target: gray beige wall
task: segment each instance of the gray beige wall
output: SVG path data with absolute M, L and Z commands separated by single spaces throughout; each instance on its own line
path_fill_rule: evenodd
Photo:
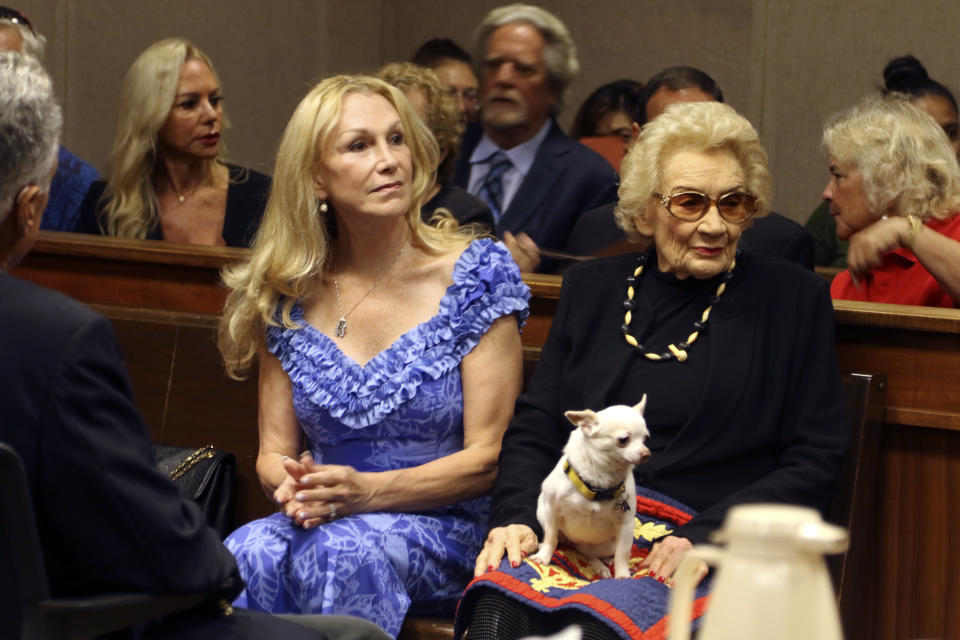
M 582 71 L 570 89 L 561 124 L 568 125 L 577 106 L 595 86 L 624 76 L 644 80 L 665 65 L 696 65 L 716 77 L 730 102 L 757 126 L 769 152 L 776 183 L 775 209 L 802 222 L 817 204 L 827 173 L 818 142 L 824 117 L 845 106 L 879 82 L 882 67 L 889 58 L 911 51 L 922 60 L 934 78 L 960 91 L 960 45 L 956 44 L 960 7 L 958 0 L 611 0 L 546 0 L 540 2 L 568 24 L 579 48 Z M 392 0 L 22 0 L 16 4 L 49 39 L 46 61 L 65 105 L 65 145 L 98 167 L 104 168 L 112 138 L 118 88 L 127 67 L 141 50 L 160 37 L 187 36 L 210 55 L 222 80 L 232 127 L 225 139 L 235 161 L 270 173 L 275 144 L 292 109 L 314 79 L 337 72 L 375 70 L 382 62 L 408 58 L 422 40 L 443 34 L 467 45 L 474 24 L 499 1 Z

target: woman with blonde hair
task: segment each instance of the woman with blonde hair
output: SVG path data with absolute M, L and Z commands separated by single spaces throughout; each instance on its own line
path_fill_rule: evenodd
M 270 181 L 267 176 L 225 162 L 221 135 L 227 123 L 223 114 L 223 93 L 209 57 L 183 38 L 161 40 L 147 48 L 132 64 L 123 82 L 116 131 L 106 181 L 93 183 L 84 201 L 75 231 L 123 237 L 155 239 L 190 244 L 248 246 L 260 222 Z
M 956 307 L 960 301 L 960 191 L 960 169 L 952 143 L 936 120 L 904 94 L 871 95 L 828 121 L 823 136 L 831 176 L 823 195 L 836 222 L 837 238 L 850 241 L 847 257 L 848 269 L 835 276 L 831 288 L 832 298 L 924 306 Z
M 319 83 L 298 105 L 280 142 L 271 197 L 248 261 L 224 273 L 231 291 L 221 325 L 220 346 L 229 374 L 239 376 L 258 360 L 260 393 L 258 473 L 265 492 L 280 505 L 280 513 L 242 526 L 225 541 L 236 557 L 247 586 L 236 605 L 270 611 L 339 613 L 367 617 L 395 637 L 409 608 L 423 614 L 450 614 L 470 573 L 486 522 L 488 492 L 496 475 L 500 441 L 521 385 L 519 325 L 526 316 L 529 293 L 505 247 L 490 239 L 473 237 L 448 216 L 434 228 L 422 222 L 419 210 L 439 156 L 435 140 L 399 90 L 376 78 L 338 75 Z
M 422 218 L 429 222 L 435 214 L 443 210 L 453 215 L 460 224 L 481 224 L 489 231 L 495 226 L 493 215 L 486 203 L 457 186 L 451 183 L 465 125 L 460 119 L 456 100 L 443 86 L 432 70 L 409 63 L 389 63 L 378 71 L 377 76 L 401 90 L 411 105 L 428 126 L 439 147 L 440 158 L 433 183 L 428 190 L 421 212 Z

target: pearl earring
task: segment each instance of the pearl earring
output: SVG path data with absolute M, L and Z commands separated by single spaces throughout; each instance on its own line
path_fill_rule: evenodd
M 327 213 L 329 208 L 327 203 L 324 199 L 324 201 L 322 201 L 319 207 L 319 211 L 324 214 L 326 214 Z

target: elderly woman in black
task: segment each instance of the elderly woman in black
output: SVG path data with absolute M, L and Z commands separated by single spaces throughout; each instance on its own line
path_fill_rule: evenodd
M 643 253 L 592 261 L 567 270 L 556 315 L 539 365 L 504 437 L 486 544 L 476 562 L 475 579 L 461 603 L 457 627 L 471 638 L 510 638 L 554 631 L 570 623 L 580 624 L 586 638 L 640 637 L 664 621 L 672 576 L 688 548 L 706 541 L 732 505 L 749 502 L 793 503 L 824 508 L 834 492 L 847 438 L 841 383 L 834 350 L 832 309 L 826 282 L 797 265 L 737 250 L 738 238 L 754 217 L 768 213 L 772 187 L 765 154 L 751 125 L 724 103 L 678 103 L 646 125 L 625 159 L 616 215 L 623 230 L 649 247 Z M 573 550 L 558 550 L 549 569 L 525 559 L 538 548 L 537 498 L 542 480 L 554 466 L 573 426 L 563 419 L 564 410 L 636 404 L 645 392 L 651 458 L 634 469 L 638 497 L 630 580 L 599 579 Z M 699 597 L 708 591 L 709 580 L 701 582 Z

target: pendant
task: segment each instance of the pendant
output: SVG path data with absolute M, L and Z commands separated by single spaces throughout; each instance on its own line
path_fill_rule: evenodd
M 336 337 L 341 338 L 345 336 L 347 327 L 347 321 L 345 317 L 340 317 L 336 324 L 335 333 Z
M 185 200 L 185 196 L 183 195 L 178 195 L 178 199 L 180 203 L 183 203 Z

